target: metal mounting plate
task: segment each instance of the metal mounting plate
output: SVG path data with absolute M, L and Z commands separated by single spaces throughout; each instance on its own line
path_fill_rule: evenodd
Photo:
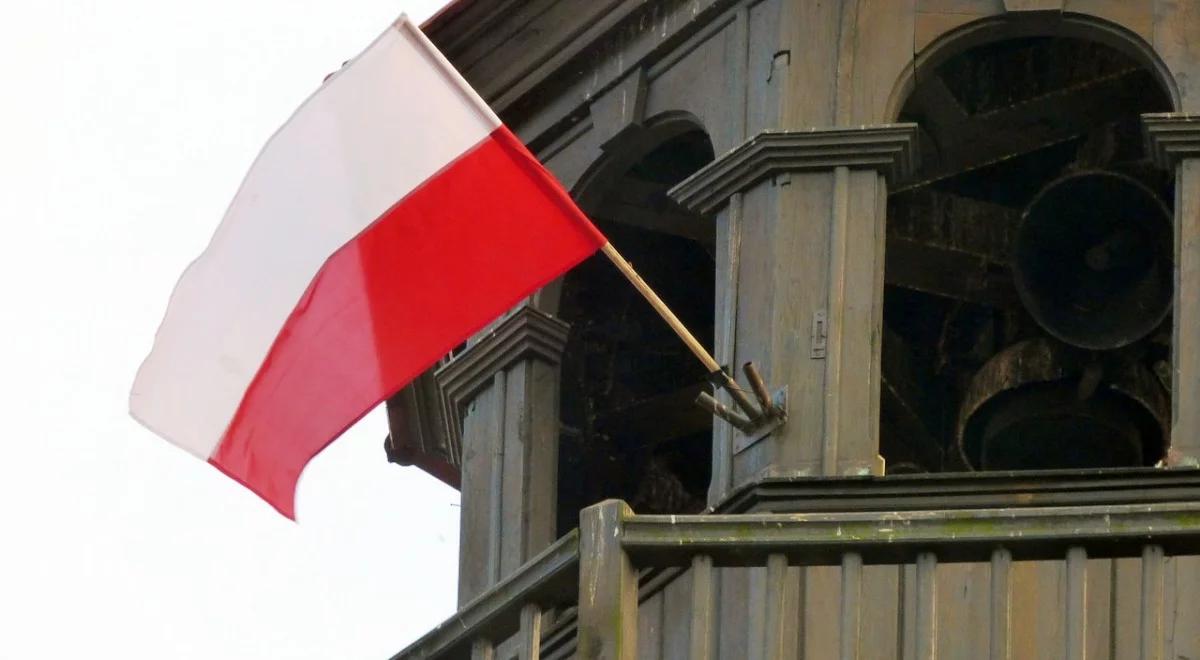
M 782 415 L 769 420 L 749 434 L 734 430 L 733 452 L 735 455 L 747 449 L 769 435 L 775 430 L 784 425 L 787 420 L 787 385 L 772 392 L 772 402 L 779 410 L 784 411 Z

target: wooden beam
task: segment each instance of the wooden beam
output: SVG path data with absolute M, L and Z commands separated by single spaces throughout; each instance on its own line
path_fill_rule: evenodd
M 979 256 L 934 245 L 898 238 L 888 238 L 885 256 L 885 276 L 887 284 L 952 299 L 983 304 L 1002 309 L 1021 309 L 1020 301 L 1007 266 L 995 264 Z
M 1200 554 L 1200 501 L 1178 501 L 1147 505 L 1131 504 L 1094 506 L 937 510 L 901 512 L 890 510 L 856 513 L 696 515 L 643 515 L 626 517 L 619 535 L 621 546 L 638 566 L 689 566 L 696 553 L 711 556 L 716 566 L 763 566 L 771 556 L 784 555 L 792 566 L 839 565 L 847 552 L 859 553 L 866 564 L 912 563 L 923 553 L 935 553 L 940 562 L 987 562 L 998 545 L 1010 550 L 1014 560 L 1061 560 L 1070 547 L 1088 547 L 1090 557 L 1138 557 L 1148 542 L 1162 547 L 1166 555 Z
M 651 397 L 607 412 L 597 417 L 595 424 L 598 431 L 608 435 L 619 434 L 647 438 L 649 445 L 662 444 L 681 437 L 703 431 L 712 427 L 712 416 L 694 403 L 700 392 L 708 391 L 711 387 L 705 382 L 691 385 L 666 393 Z
M 1090 128 L 1126 118 L 1129 113 L 1127 104 L 1113 101 L 1143 93 L 1151 82 L 1144 70 L 1133 68 L 1062 89 L 997 110 L 974 115 L 964 122 L 954 117 L 946 127 L 931 123 L 923 126 L 941 148 L 941 161 L 924 171 L 917 182 L 906 184 L 903 189 L 914 188 L 1003 161 L 1081 136 Z M 1087 117 L 1087 122 L 1079 122 L 1079 117 Z

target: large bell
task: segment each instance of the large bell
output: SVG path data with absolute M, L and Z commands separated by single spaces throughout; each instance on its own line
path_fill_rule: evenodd
M 972 379 L 960 412 L 957 441 L 963 460 L 977 470 L 1061 469 L 1147 466 L 1161 459 L 1169 433 L 1170 399 L 1146 366 L 1117 354 L 1101 355 L 1075 349 L 1046 338 L 1022 341 L 993 356 Z
M 1171 254 L 1172 220 L 1168 209 L 1151 190 L 1128 176 L 1105 172 L 1089 172 L 1070 175 L 1052 182 L 1037 195 L 1025 212 L 1015 240 L 1012 264 L 1019 296 L 1036 321 L 1050 334 L 1077 347 L 1099 350 L 1112 349 L 1135 342 L 1154 330 L 1169 312 L 1172 299 L 1173 271 Z

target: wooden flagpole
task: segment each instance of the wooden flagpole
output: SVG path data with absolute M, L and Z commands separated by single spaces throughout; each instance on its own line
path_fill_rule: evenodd
M 606 242 L 601 250 L 604 254 L 643 296 L 705 367 L 709 373 L 721 379 L 722 385 L 729 393 L 737 406 L 743 410 L 752 422 L 763 416 L 763 412 L 751 403 L 745 392 L 695 337 L 611 243 Z

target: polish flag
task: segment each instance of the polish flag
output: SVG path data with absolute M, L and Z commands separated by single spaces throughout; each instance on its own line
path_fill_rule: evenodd
M 187 268 L 175 289 L 151 351 L 137 374 L 130 398 L 131 415 L 154 432 L 219 468 L 293 520 L 295 483 L 307 462 L 373 407 L 400 389 L 474 332 L 603 246 L 606 242 L 557 183 L 472 90 L 415 25 L 403 17 L 363 52 L 328 80 L 268 142 L 249 171 L 206 250 Z

